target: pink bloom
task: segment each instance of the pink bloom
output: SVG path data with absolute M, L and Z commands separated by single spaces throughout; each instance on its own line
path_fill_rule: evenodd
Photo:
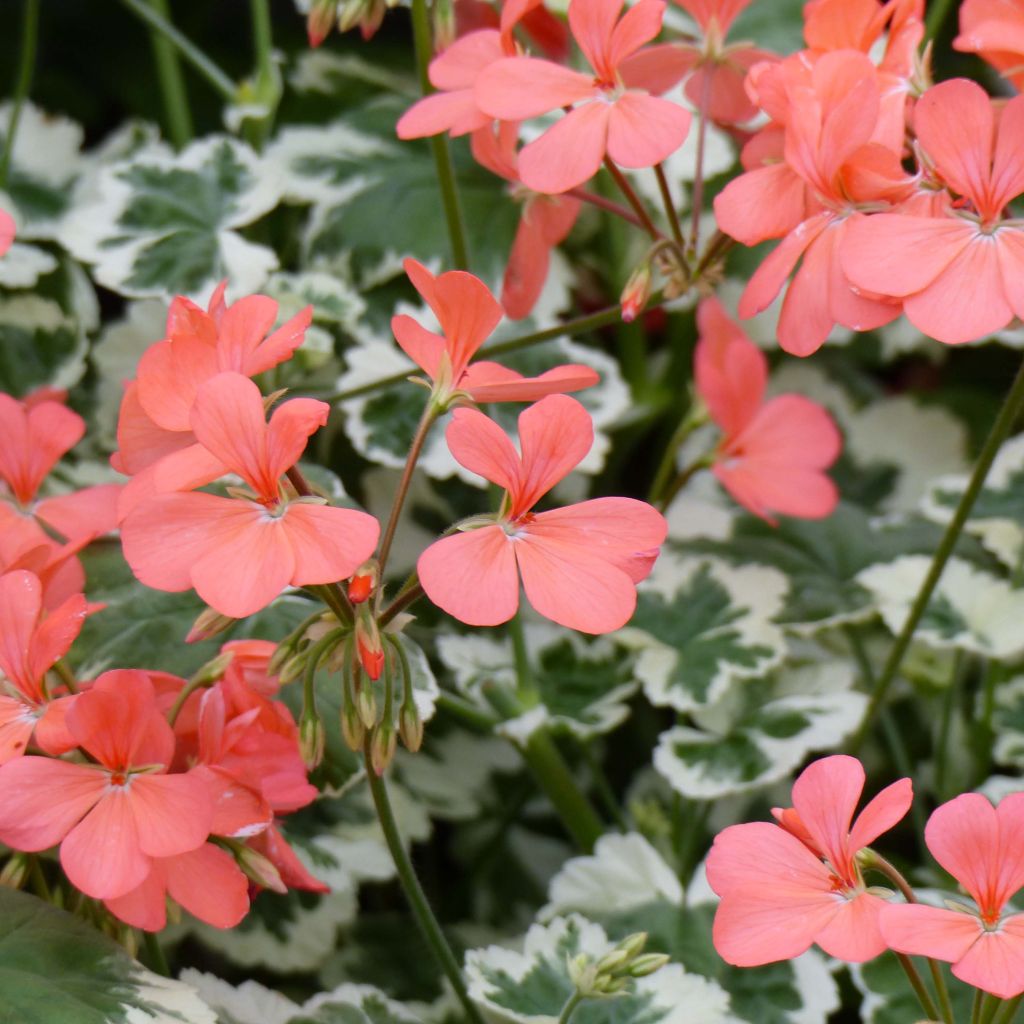
M 329 887 L 314 877 L 305 867 L 275 824 L 248 841 L 247 845 L 257 852 L 267 857 L 278 871 L 282 881 L 288 888 L 320 893 L 326 893 L 330 891 Z
M 860 762 L 850 756 L 836 755 L 813 762 L 795 781 L 792 793 L 794 808 L 773 811 L 779 825 L 760 822 L 730 826 L 717 836 L 707 861 L 708 883 L 721 898 L 714 921 L 713 938 L 716 950 L 729 964 L 748 967 L 794 958 L 815 943 L 830 955 L 849 962 L 864 962 L 887 949 L 878 924 L 886 902 L 867 891 L 855 855 L 903 818 L 913 798 L 910 779 L 902 779 L 878 793 L 853 820 L 866 778 Z
M 476 161 L 513 184 L 512 196 L 522 203 L 522 213 L 504 277 L 501 301 L 507 316 L 513 320 L 525 318 L 534 308 L 548 277 L 551 251 L 567 237 L 576 221 L 582 201 L 567 195 L 551 196 L 532 192 L 519 184 L 517 152 L 517 124 L 502 122 L 473 132 L 472 149 Z
M 42 595 L 43 607 L 51 611 L 70 597 L 83 591 L 85 584 L 85 572 L 76 554 L 88 542 L 86 537 L 62 545 L 52 540 L 34 519 L 19 514 L 8 503 L 0 501 L 0 574 L 16 570 L 26 570 L 38 577 L 43 588 Z
M 588 74 L 530 57 L 508 57 L 491 64 L 476 79 L 476 101 L 485 113 L 500 120 L 519 121 L 571 105 L 575 108 L 539 138 L 525 147 L 520 156 L 520 172 L 523 183 L 536 192 L 561 193 L 584 183 L 598 171 L 606 155 L 622 167 L 649 167 L 662 161 L 684 143 L 692 119 L 688 111 L 651 93 L 664 92 L 684 75 L 686 67 L 675 47 L 660 48 L 657 58 L 641 60 L 640 49 L 659 34 L 665 7 L 663 0 L 641 0 L 620 18 L 621 0 L 572 0 L 569 7 L 570 30 L 594 71 Z
M 479 279 L 464 271 L 450 271 L 435 277 L 426 267 L 412 259 L 405 259 L 404 267 L 413 284 L 438 318 L 443 337 L 429 331 L 410 316 L 399 315 L 392 318 L 392 329 L 401 348 L 434 382 L 437 401 L 445 406 L 461 391 L 477 402 L 508 401 L 533 401 L 542 396 L 585 388 L 597 383 L 599 377 L 591 367 L 571 364 L 552 369 L 535 378 L 528 378 L 497 363 L 486 361 L 471 363 L 473 357 L 504 315 L 502 308 Z
M 882 66 L 887 67 L 896 51 L 900 51 L 905 61 L 908 39 L 915 50 L 923 37 L 924 0 L 810 0 L 804 7 L 804 36 L 809 49 L 824 52 L 845 49 L 856 49 L 866 54 L 870 51 L 888 28 L 887 59 Z
M 222 373 L 203 383 L 196 392 L 190 423 L 198 443 L 192 467 L 194 487 L 232 471 L 252 489 L 251 497 L 226 498 L 206 493 L 165 493 L 141 502 L 127 517 L 121 530 L 126 559 L 141 582 L 156 589 L 177 592 L 194 587 L 205 602 L 224 615 L 241 619 L 268 605 L 288 585 L 324 584 L 348 578 L 373 552 L 380 529 L 375 519 L 360 511 L 326 506 L 321 499 L 289 499 L 281 494 L 280 477 L 299 460 L 309 436 L 325 422 L 330 408 L 323 402 L 296 398 L 277 407 L 268 425 L 258 386 L 239 373 Z
M 38 491 L 53 467 L 84 436 L 85 424 L 81 417 L 59 401 L 47 395 L 20 401 L 0 392 L 0 436 L 4 439 L 0 449 L 0 479 L 6 486 L 10 498 L 20 511 L 34 516 L 69 540 L 89 539 L 110 531 L 116 526 L 116 503 L 121 485 L 100 485 L 74 493 L 36 501 Z
M 1024 8 L 1018 0 L 964 0 L 959 9 L 960 33 L 952 44 L 954 49 L 979 55 L 1008 78 L 1019 91 L 1024 87 Z
M 477 410 L 457 408 L 445 436 L 457 462 L 506 490 L 501 512 L 493 524 L 471 528 L 435 542 L 419 557 L 419 579 L 429 599 L 459 620 L 472 625 L 496 625 L 512 619 L 518 609 L 520 576 L 529 602 L 542 615 L 570 628 L 593 634 L 612 632 L 628 622 L 636 606 L 635 584 L 648 575 L 667 532 L 664 518 L 646 503 L 628 498 L 603 498 L 535 514 L 532 507 L 585 457 L 593 443 L 593 426 L 585 409 L 574 399 L 556 394 L 543 399 L 519 414 L 520 456 L 503 430 Z
M 209 835 L 212 813 L 211 798 L 202 780 L 193 774 L 165 775 L 174 753 L 174 734 L 157 708 L 153 686 L 146 673 L 134 669 L 104 672 L 88 690 L 77 697 L 67 715 L 67 727 L 74 739 L 98 764 L 84 764 L 32 756 L 19 757 L 0 768 L 0 840 L 15 849 L 40 852 L 60 842 L 61 863 L 67 877 L 81 892 L 98 899 L 114 898 L 131 891 L 149 875 L 153 858 L 168 857 L 198 849 Z
M 977 905 L 977 910 L 964 906 L 961 912 L 916 904 L 886 906 L 881 915 L 881 931 L 888 945 L 898 952 L 926 956 L 953 963 L 953 974 L 970 985 L 1008 1000 L 1024 991 L 1024 914 L 1003 914 L 1006 904 L 1024 884 L 1024 794 L 1008 794 L 995 809 L 985 797 L 972 793 L 959 796 L 936 809 L 928 821 L 925 832 L 926 843 L 938 862 L 960 883 Z
M 852 216 L 861 205 L 912 192 L 913 182 L 903 174 L 898 153 L 881 144 L 875 136 L 890 131 L 880 120 L 882 101 L 878 72 L 866 57 L 851 50 L 825 54 L 811 63 L 801 55 L 765 68 L 755 80 L 763 107 L 785 126 L 784 163 L 769 164 L 735 178 L 715 199 L 714 208 L 721 229 L 748 246 L 785 235 L 752 277 L 742 297 L 739 312 L 745 319 L 771 305 L 791 274 L 796 271 L 783 302 L 778 330 L 780 346 L 789 353 L 804 356 L 817 351 L 836 322 L 863 332 L 894 320 L 901 310 L 898 301 L 855 289 L 844 274 L 838 255 Z
M 13 242 L 16 232 L 16 226 L 13 217 L 6 211 L 0 209 L 0 258 L 4 255 L 10 247 Z
M 765 356 L 725 312 L 717 298 L 707 298 L 698 309 L 699 340 L 695 353 L 696 389 L 724 434 L 711 469 L 732 497 L 755 514 L 772 521 L 772 513 L 814 519 L 830 515 L 838 502 L 838 490 L 825 472 L 841 452 L 841 437 L 831 417 L 822 407 L 802 396 L 787 394 L 765 401 L 768 368 Z
M 15 571 L 0 576 L 0 670 L 10 689 L 10 695 L 0 694 L 0 765 L 22 754 L 35 731 L 38 744 L 49 754 L 60 755 L 78 744 L 66 730 L 65 719 L 71 697 L 53 699 L 45 684 L 45 674 L 70 648 L 80 631 L 89 610 L 84 594 L 73 595 L 47 615 L 42 608 L 42 587 L 38 578 L 28 571 Z
M 1024 229 L 1004 212 L 1008 204 L 1024 192 L 1024 98 L 1009 100 L 998 119 L 988 95 L 974 82 L 957 78 L 931 88 L 917 103 L 914 120 L 918 142 L 947 186 L 964 200 L 946 216 L 910 216 L 898 213 L 861 216 L 851 223 L 842 248 L 843 269 L 857 287 L 880 291 L 901 300 L 908 319 L 925 334 L 945 343 L 956 344 L 988 336 L 1024 313 Z
M 269 663 L 277 648 L 277 644 L 271 641 L 252 639 L 227 642 L 221 646 L 221 654 L 232 654 L 232 660 L 223 674 L 225 679 L 243 686 L 261 696 L 270 698 L 276 695 L 280 687 L 279 677 L 268 672 Z

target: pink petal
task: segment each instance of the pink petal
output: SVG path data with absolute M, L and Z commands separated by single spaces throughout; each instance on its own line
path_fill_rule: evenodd
M 947 802 L 933 812 L 926 825 L 925 836 L 928 847 L 938 862 L 961 883 L 979 905 L 986 909 L 998 910 L 1014 893 L 1001 887 L 1002 875 L 999 814 L 989 801 L 978 793 L 967 793 Z
M 138 400 L 144 412 L 158 426 L 169 431 L 190 431 L 190 416 L 196 393 L 200 385 L 218 372 L 216 335 L 185 335 L 151 345 L 140 359 L 137 378 Z
M 22 757 L 36 726 L 36 718 L 30 707 L 22 701 L 5 695 L 0 694 L 0 766 L 17 757 Z
M 131 811 L 137 825 L 140 849 L 149 856 L 166 857 L 188 852 L 199 847 L 209 837 L 213 816 L 213 804 L 211 796 L 201 776 L 186 773 L 170 775 L 134 775 L 127 790 Z
M 137 382 L 132 382 L 127 387 L 122 400 L 117 430 L 118 446 L 116 469 L 128 475 L 135 475 L 164 456 L 195 442 L 190 429 L 178 431 L 168 431 L 156 424 L 146 413 L 139 400 Z
M 143 882 L 150 870 L 150 861 L 140 848 L 140 836 L 132 810 L 132 800 L 128 788 L 116 786 L 108 789 L 95 806 L 77 826 L 70 831 L 62 843 L 60 853 L 61 864 L 70 882 L 83 893 L 97 899 L 117 897 L 129 892 Z
M 792 791 L 793 806 L 808 833 L 837 871 L 843 871 L 853 851 L 849 849 L 848 839 L 852 818 L 864 786 L 865 776 L 863 766 L 856 758 L 845 755 L 834 755 L 816 760 L 804 770 L 794 783 Z
M 921 955 L 953 963 L 959 961 L 979 938 L 983 931 L 980 920 L 972 914 L 917 904 L 890 904 L 882 908 L 879 920 L 883 936 L 890 949 L 910 955 Z
M 394 317 L 391 322 L 392 330 L 399 345 L 410 358 L 433 379 L 436 378 L 441 357 L 446 349 L 444 339 L 423 327 L 410 316 L 402 314 Z
M 1000 271 L 1003 291 L 1009 304 L 1018 318 L 1024 317 L 1024 232 L 1008 226 L 996 233 Z
M 619 76 L 628 89 L 641 89 L 655 96 L 665 93 L 679 82 L 691 69 L 697 59 L 696 51 L 685 45 L 673 43 L 666 43 L 645 48 L 621 62 L 618 67 Z
M 274 411 L 267 426 L 265 471 L 268 479 L 277 479 L 298 462 L 305 450 L 309 438 L 327 422 L 331 408 L 326 402 L 305 398 L 294 398 L 279 405 Z
M 456 137 L 472 132 L 491 124 L 493 118 L 481 111 L 477 105 L 476 94 L 472 88 L 465 88 L 452 91 L 435 93 L 420 99 L 403 114 L 395 126 L 398 138 L 405 140 L 432 136 L 447 132 Z
M 480 109 L 490 117 L 506 121 L 519 121 L 542 115 L 558 108 L 572 105 L 595 94 L 595 88 L 591 77 L 545 60 L 528 57 L 510 57 L 498 61 L 486 68 L 477 79 L 475 87 L 476 101 Z
M 244 837 L 259 833 L 273 821 L 273 811 L 260 793 L 242 783 L 229 772 L 216 766 L 198 765 L 192 773 L 204 780 L 213 801 L 214 809 L 210 827 L 210 834 L 231 837 Z
M 0 209 L 0 256 L 4 255 L 10 247 L 13 242 L 16 232 L 16 226 L 13 218 L 7 211 Z
M 515 320 L 522 319 L 529 315 L 539 298 L 547 279 L 550 263 L 550 247 L 539 226 L 524 215 L 520 220 L 504 276 L 501 300 L 507 316 Z
M 505 57 L 506 53 L 502 46 L 500 32 L 493 29 L 483 29 L 459 37 L 430 63 L 429 72 L 430 82 L 435 88 L 446 91 L 471 89 L 480 73 L 488 66 Z
M 41 660 L 34 650 L 34 635 L 42 607 L 42 587 L 37 576 L 27 571 L 21 570 L 0 575 L 0 670 L 28 699 L 39 700 L 42 695 L 39 685 L 40 677 L 50 665 L 41 666 Z
M 106 484 L 86 488 L 73 493 L 45 499 L 37 504 L 35 510 L 37 517 L 69 541 L 83 537 L 94 538 L 113 531 L 117 525 L 117 501 L 123 486 L 119 484 Z
M 574 392 L 599 384 L 599 376 L 591 367 L 571 364 L 554 368 L 534 378 L 528 378 L 499 364 L 487 362 L 478 362 L 471 365 L 460 383 L 460 388 L 468 391 L 475 401 L 482 403 L 503 401 L 534 402 L 548 395 Z
M 1003 288 L 1000 261 L 1001 246 L 995 236 L 977 233 L 937 278 L 921 291 L 908 297 L 903 304 L 906 317 L 923 333 L 948 344 L 956 344 L 987 337 L 1006 326 L 1014 315 Z
M 193 443 L 162 458 L 146 471 L 136 476 L 123 490 L 119 506 L 122 519 L 141 502 L 162 492 L 192 490 L 212 482 L 229 473 L 229 467 L 219 458 L 201 444 Z
M 618 563 L 621 556 L 656 550 L 666 540 L 667 524 L 663 516 L 648 503 L 634 499 L 609 497 L 589 500 L 569 506 L 539 513 L 527 525 L 528 535 L 567 544 L 580 543 L 590 552 Z
M 782 237 L 793 231 L 807 218 L 806 184 L 786 163 L 777 163 L 749 171 L 732 180 L 714 199 L 714 209 L 720 229 L 747 246 L 753 246 L 768 239 Z
M 611 60 L 610 47 L 619 12 L 623 6 L 621 0 L 570 0 L 568 17 L 573 36 L 592 66 L 601 76 L 609 77 L 615 66 Z
M 999 827 L 999 837 L 998 878 L 995 891 L 1009 900 L 1024 884 L 1024 794 L 1016 793 L 1008 795 L 1001 800 L 996 810 Z
M 238 924 L 249 910 L 249 882 L 231 855 L 208 842 L 194 851 L 171 858 L 164 862 L 168 891 L 172 898 L 197 918 L 217 928 L 231 928 Z
M 776 514 L 808 519 L 822 519 L 832 514 L 839 502 L 839 493 L 833 481 L 820 471 L 776 465 L 771 463 L 749 458 L 716 464 L 713 468 L 713 473 L 722 485 L 738 503 L 756 515 L 772 523 Z
M 463 467 L 510 492 L 516 491 L 521 472 L 520 457 L 505 432 L 495 423 L 478 410 L 465 408 L 455 408 L 445 436 L 452 455 Z
M 953 974 L 967 983 L 1006 1000 L 1024 992 L 1024 921 L 1020 915 L 1015 915 L 1002 922 L 998 931 L 984 931 L 953 968 Z
M 628 92 L 612 103 L 607 132 L 607 150 L 610 157 L 621 166 L 629 168 L 651 167 L 667 158 L 685 142 L 692 119 L 690 113 L 678 105 L 667 100 L 634 92 Z
M 151 863 L 150 871 L 140 884 L 123 895 L 104 900 L 104 905 L 120 920 L 133 927 L 152 932 L 162 931 L 166 924 L 166 879 L 162 863 L 157 861 Z
M 309 873 L 277 828 L 272 826 L 264 832 L 249 841 L 248 845 L 268 857 L 279 871 L 282 880 L 289 888 L 321 893 L 330 892 L 329 888 Z
M 68 729 L 66 720 L 68 711 L 77 700 L 77 696 L 68 695 L 48 702 L 45 706 L 43 713 L 36 723 L 36 743 L 46 753 L 57 758 L 79 745 Z
M 903 778 L 887 786 L 868 802 L 856 818 L 850 832 L 849 845 L 852 852 L 868 846 L 877 838 L 895 826 L 909 811 L 913 798 L 913 787 L 910 778 Z
M 9 762 L 0 769 L 0 841 L 13 848 L 32 852 L 46 849 L 60 842 L 74 825 L 91 809 L 106 788 L 106 776 L 101 771 L 82 765 L 36 756 L 25 756 Z
M 291 548 L 295 568 L 289 582 L 295 586 L 336 582 L 350 577 L 360 565 L 373 554 L 380 532 L 380 527 L 376 519 L 368 514 L 354 509 L 339 508 L 297 501 L 289 504 L 280 521 L 282 529 Z
M 270 369 L 291 358 L 302 343 L 313 316 L 312 306 L 307 306 L 260 342 L 255 349 L 248 351 L 243 358 L 241 372 L 251 377 Z M 220 356 L 224 362 L 223 350 Z
M 639 0 L 632 6 L 627 9 L 612 31 L 609 39 L 607 61 L 611 67 L 619 68 L 622 62 L 631 56 L 656 37 L 660 33 L 666 5 L 662 0 Z
M 276 301 L 264 295 L 248 295 L 227 306 L 219 325 L 216 351 L 218 372 L 233 371 L 247 376 L 258 371 L 249 368 L 248 363 L 277 318 L 278 305 Z
M 426 549 L 418 560 L 417 567 L 420 582 L 426 594 L 433 603 L 461 621 L 474 626 L 493 626 L 507 621 L 515 615 L 519 600 L 519 583 L 512 543 L 501 527 L 495 525 L 456 534 L 439 540 Z
M 520 178 L 527 187 L 540 193 L 553 194 L 565 192 L 587 181 L 597 173 L 604 158 L 612 106 L 602 101 L 594 101 L 574 109 L 521 151 L 519 158 Z
M 89 606 L 83 594 L 76 594 L 71 596 L 46 616 L 39 624 L 35 630 L 31 646 L 31 674 L 37 680 L 60 659 L 65 656 L 80 633 L 89 612 Z
M 860 963 L 872 959 L 888 948 L 880 930 L 879 919 L 882 909 L 888 904 L 883 900 L 864 891 L 851 898 L 843 900 L 837 913 L 815 936 L 815 942 L 829 955 L 850 963 Z
M 990 201 L 993 209 L 1001 209 L 1024 191 L 1024 99 L 1018 96 L 1010 100 L 1000 113 L 996 146 L 991 176 Z

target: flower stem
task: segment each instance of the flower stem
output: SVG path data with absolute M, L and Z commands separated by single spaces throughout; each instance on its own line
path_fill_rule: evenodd
M 121 0 L 125 5 L 141 20 L 169 41 L 193 67 L 225 100 L 232 102 L 236 98 L 237 88 L 235 82 L 199 48 L 145 0 Z
M 715 76 L 708 74 L 704 74 L 701 98 L 698 114 L 699 120 L 695 164 L 695 173 L 691 200 L 692 210 L 691 235 L 690 242 L 693 253 L 697 250 L 700 238 L 700 222 L 703 209 L 704 183 L 704 172 L 707 126 L 707 113 L 711 97 L 711 86 Z
M 443 972 L 448 979 L 472 1024 L 484 1024 L 481 1014 L 470 998 L 458 963 L 429 904 L 401 838 L 383 777 L 377 775 L 371 768 L 371 735 L 368 731 L 365 741 L 364 754 L 367 767 L 366 774 L 378 819 L 408 902 L 423 935 Z
M 155 28 L 151 28 L 150 33 L 153 52 L 170 138 L 176 148 L 184 148 L 193 137 L 194 131 L 186 89 L 178 54 L 170 40 Z M 168 0 L 147 0 L 151 7 L 170 23 L 170 13 Z
M 1011 1024 L 1019 1009 L 1021 1002 L 1024 1001 L 1024 993 L 1004 1002 L 994 1020 L 993 1024 Z
M 926 25 L 925 40 L 932 40 L 936 37 L 943 27 L 952 5 L 952 0 L 931 0 L 926 18 Z
M 589 853 L 604 831 L 603 824 L 589 800 L 579 787 L 557 747 L 547 731 L 539 727 L 524 744 L 516 744 L 524 760 L 559 814 L 566 829 L 584 852 Z M 525 710 L 513 692 L 492 682 L 484 688 L 485 696 L 504 719 L 513 719 Z
M 149 962 L 150 969 L 164 977 L 171 977 L 170 969 L 163 950 L 155 933 L 148 931 L 143 931 L 143 940 Z
M 25 0 L 22 24 L 22 31 L 19 64 L 10 118 L 6 130 L 3 152 L 0 158 L 0 190 L 6 186 L 18 126 L 33 78 L 37 51 L 40 2 L 36 0 Z
M 886 662 L 875 683 L 871 697 L 858 731 L 851 744 L 851 753 L 855 753 L 863 743 L 873 720 L 880 708 L 911 644 L 915 631 L 925 611 L 983 486 L 1000 447 L 1010 432 L 1024 403 L 1024 362 L 1022 362 L 1009 392 L 992 427 L 975 464 L 967 487 L 962 496 L 933 557 L 929 571 L 919 590 Z
M 669 483 L 671 475 L 675 467 L 676 456 L 679 449 L 687 438 L 700 426 L 708 420 L 706 414 L 699 414 L 691 402 L 691 407 L 681 421 L 669 441 L 663 453 L 648 495 L 648 501 L 652 504 L 656 502 Z
M 907 955 L 899 953 L 894 953 L 907 976 L 909 981 L 928 1020 L 934 1021 L 938 1019 L 938 1011 L 934 1001 L 928 991 L 918 970 Z
M 610 158 L 605 158 L 605 166 L 641 222 L 644 228 L 655 241 L 660 240 L 665 237 L 656 227 L 650 217 L 644 205 L 620 169 Z
M 568 1024 L 575 1010 L 583 1000 L 581 993 L 577 990 L 573 994 L 565 1003 L 560 1013 L 558 1020 L 558 1024 Z
M 616 216 L 638 227 L 644 228 L 643 224 L 633 211 L 610 199 L 594 192 L 578 187 L 569 191 L 567 195 L 579 199 Z
M 452 253 L 452 259 L 456 268 L 465 270 L 469 268 L 468 248 L 451 155 L 447 135 L 441 134 L 430 139 L 437 172 Z M 412 23 L 417 64 L 422 94 L 427 95 L 434 91 L 429 78 L 429 66 L 432 56 L 432 44 L 430 18 L 426 0 L 412 0 Z
M 397 615 L 424 595 L 424 591 L 417 579 L 412 584 L 403 588 L 388 607 L 381 614 L 377 623 L 382 627 L 393 620 Z
M 706 455 L 699 458 L 683 469 L 665 489 L 657 504 L 658 509 L 663 513 L 667 510 L 676 496 L 699 471 L 711 465 L 710 457 Z
M 403 505 L 407 495 L 417 463 L 430 430 L 439 415 L 439 411 L 432 397 L 424 409 L 414 435 L 394 498 L 390 514 L 380 546 L 378 556 L 380 577 L 382 581 Z
M 684 237 L 678 214 L 673 201 L 663 164 L 658 162 L 654 168 L 665 211 L 672 230 L 673 237 L 680 248 L 684 246 Z

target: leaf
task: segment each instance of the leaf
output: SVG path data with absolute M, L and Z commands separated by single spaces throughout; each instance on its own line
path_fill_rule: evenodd
M 637 610 L 629 626 L 618 634 L 620 640 L 639 651 L 636 672 L 651 703 L 687 712 L 714 703 L 736 679 L 755 677 L 780 662 L 785 651 L 782 631 L 773 623 L 787 592 L 787 579 L 775 570 L 759 567 L 733 567 L 718 559 L 687 557 L 664 551 L 649 579 L 639 588 Z
M 866 963 L 850 965 L 850 974 L 856 988 L 864 996 L 859 1014 L 864 1024 L 904 1024 L 909 1020 L 919 1020 L 922 1015 L 921 1008 L 898 961 L 892 956 L 884 955 Z M 974 990 L 953 978 L 947 965 L 940 963 L 939 968 L 944 974 L 952 1004 L 954 1020 L 969 1020 Z
M 266 162 L 246 145 L 227 136 L 208 136 L 172 157 L 149 148 L 97 172 L 93 197 L 74 210 L 63 226 L 60 241 L 79 259 L 93 264 L 95 281 L 127 297 L 170 297 L 179 293 L 205 300 L 219 280 L 226 277 L 239 293 L 255 292 L 278 263 L 273 250 L 247 241 L 237 232 L 275 207 L 280 200 L 282 184 Z
M 40 386 L 68 387 L 77 382 L 84 371 L 87 342 L 83 325 L 73 316 L 65 312 L 57 301 L 37 295 L 24 294 L 0 299 L 0 391 L 20 396 Z
M 555 919 L 547 925 L 533 925 L 526 935 L 522 954 L 497 946 L 467 952 L 466 973 L 471 998 L 489 1010 L 513 1021 L 524 1022 L 555 1020 L 576 989 L 569 976 L 568 960 L 581 952 L 596 960 L 615 947 L 601 927 L 578 915 Z M 716 983 L 686 972 L 679 964 L 670 964 L 653 974 L 635 981 L 623 994 L 610 999 L 583 1001 L 572 1015 L 577 1024 L 655 1024 L 659 1022 L 678 1024 L 698 1019 L 709 1024 L 727 1019 L 728 998 Z
M 631 660 L 608 638 L 586 638 L 544 625 L 526 627 L 526 648 L 530 652 L 531 674 L 530 688 L 517 694 L 526 707 L 525 714 L 502 723 L 501 732 L 517 742 L 525 742 L 534 731 L 545 726 L 561 727 L 584 739 L 610 732 L 628 717 L 627 701 L 638 687 Z M 477 634 L 463 635 L 447 634 L 438 639 L 438 654 L 454 675 L 455 685 L 474 700 L 485 702 L 480 687 L 497 681 L 515 686 L 514 655 L 510 638 L 495 640 Z
M 952 558 L 946 566 L 914 636 L 915 641 L 940 650 L 959 649 L 997 659 L 1012 659 L 1024 652 L 1024 638 L 1019 627 L 1024 615 L 1024 590 L 1014 588 L 1007 582 L 959 558 Z M 931 558 L 915 554 L 870 567 L 859 573 L 858 579 L 874 596 L 884 623 L 894 635 L 899 634 L 931 564 Z
M 24 893 L 0 887 L 0 1024 L 215 1024 L 217 1018 L 188 985 L 152 974 L 128 956 L 122 947 L 73 916 Z

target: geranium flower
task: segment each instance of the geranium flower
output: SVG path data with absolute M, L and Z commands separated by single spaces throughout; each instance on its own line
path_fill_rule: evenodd
M 574 38 L 594 70 L 588 74 L 532 57 L 510 56 L 489 65 L 476 79 L 476 101 L 483 112 L 498 120 L 519 121 L 565 107 L 575 108 L 520 153 L 520 179 L 533 191 L 559 194 L 584 183 L 598 171 L 606 154 L 619 165 L 630 168 L 650 167 L 662 161 L 682 145 L 689 131 L 692 116 L 681 107 L 652 93 L 662 93 L 682 78 L 687 69 L 676 48 L 662 48 L 658 58 L 629 63 L 660 32 L 665 5 L 661 0 L 641 0 L 620 18 L 621 0 L 570 0 L 569 21 Z
M 0 209 L 0 258 L 6 253 L 12 244 L 16 233 L 16 225 L 14 219 L 7 211 Z
M 959 8 L 959 35 L 952 41 L 953 48 L 963 52 L 976 53 L 999 71 L 1019 90 L 1024 89 L 1024 7 L 1016 0 L 963 0 Z
M 520 455 L 500 427 L 477 410 L 457 408 L 445 435 L 451 452 L 461 465 L 506 490 L 501 511 L 489 525 L 479 525 L 479 519 L 463 531 L 435 542 L 420 556 L 417 567 L 422 588 L 433 602 L 458 619 L 472 625 L 496 625 L 510 620 L 518 609 L 520 576 L 529 602 L 542 615 L 569 628 L 595 634 L 611 632 L 628 622 L 636 606 L 635 584 L 648 575 L 667 532 L 664 518 L 646 503 L 628 498 L 601 498 L 534 514 L 534 505 L 584 458 L 593 444 L 593 425 L 585 409 L 574 399 L 557 394 L 539 401 L 519 415 Z
M 0 501 L 0 574 L 18 570 L 26 570 L 38 577 L 42 586 L 42 602 L 45 609 L 52 610 L 74 595 L 83 592 L 85 585 L 85 572 L 76 554 L 87 544 L 88 537 L 80 537 L 63 545 L 52 540 L 32 518 L 21 515 L 7 502 Z
M 848 962 L 864 962 L 888 948 L 878 927 L 886 901 L 867 891 L 855 855 L 906 816 L 912 800 L 912 781 L 903 778 L 880 792 L 852 819 L 866 779 L 862 765 L 854 758 L 838 754 L 813 762 L 797 779 L 792 789 L 793 808 L 772 810 L 779 824 L 757 822 L 730 826 L 717 835 L 707 861 L 707 880 L 720 898 L 712 932 L 715 948 L 726 961 L 737 966 L 749 967 L 795 958 L 815 943 L 830 955 Z
M 822 407 L 801 395 L 787 394 L 764 401 L 769 369 L 764 355 L 727 314 L 717 298 L 704 299 L 698 310 L 699 339 L 695 352 L 695 388 L 724 435 L 716 451 L 712 471 L 733 498 L 755 514 L 771 521 L 774 514 L 818 519 L 830 515 L 838 501 L 838 491 L 826 472 L 841 452 L 842 438 L 830 415 Z
M 476 352 L 493 331 L 503 316 L 503 309 L 480 279 L 462 271 L 452 271 L 436 276 L 416 260 L 406 259 L 403 265 L 412 283 L 437 317 L 443 337 L 429 331 L 408 315 L 398 315 L 392 318 L 391 326 L 400 347 L 434 382 L 435 402 L 444 407 L 460 392 L 479 402 L 508 401 L 533 401 L 546 395 L 579 390 L 596 384 L 600 378 L 591 367 L 573 364 L 556 367 L 535 378 L 528 378 L 497 363 L 486 361 L 471 362 Z
M 1024 884 L 1024 794 L 1009 794 L 995 807 L 983 796 L 974 793 L 961 795 L 934 810 L 925 829 L 926 844 L 938 862 L 960 883 L 974 901 L 977 909 L 966 906 L 953 910 L 916 904 L 887 906 L 881 914 L 881 930 L 887 944 L 899 952 L 930 957 L 952 963 L 952 973 L 968 984 L 1006 1000 L 1024 992 L 1024 914 L 1003 914 L 1007 904 Z
M 307 438 L 326 422 L 330 406 L 310 399 L 293 399 L 278 407 L 267 424 L 261 395 L 255 383 L 238 373 L 222 373 L 203 383 L 197 391 L 190 422 L 198 443 L 191 465 L 196 486 L 233 471 L 251 488 L 251 496 L 227 498 L 205 493 L 164 493 L 141 502 L 122 524 L 122 539 L 126 559 L 140 581 L 156 589 L 177 592 L 194 587 L 205 602 L 224 615 L 241 619 L 268 605 L 285 587 L 331 583 L 347 578 L 372 554 L 380 530 L 375 518 L 356 510 L 330 507 L 315 498 L 288 499 L 281 493 L 280 478 L 302 456 Z
M 842 265 L 849 279 L 859 288 L 882 291 L 901 300 L 908 319 L 923 333 L 951 345 L 989 336 L 1024 312 L 1024 234 L 1019 221 L 1007 216 L 1006 206 L 1024 192 L 1024 97 L 1010 99 L 997 119 L 990 98 L 975 82 L 957 78 L 931 88 L 917 103 L 913 119 L 918 142 L 948 188 L 963 199 L 945 216 L 933 217 L 888 213 L 860 216 L 850 223 L 842 248 Z
M 65 717 L 71 698 L 65 696 L 54 699 L 44 684 L 45 673 L 67 653 L 80 631 L 90 608 L 83 594 L 73 595 L 48 614 L 44 613 L 42 602 L 42 585 L 35 575 L 26 571 L 14 571 L 0 576 L 0 672 L 9 689 L 9 694 L 0 693 L 0 765 L 22 754 L 35 732 L 38 745 L 47 753 L 59 755 L 77 745 L 66 729 Z
M 174 856 L 197 849 L 209 836 L 213 808 L 210 795 L 202 779 L 192 774 L 164 774 L 174 755 L 174 734 L 157 707 L 153 685 L 144 671 L 114 670 L 102 674 L 87 691 L 77 696 L 67 715 L 67 727 L 73 738 L 98 764 L 85 764 L 34 756 L 19 757 L 0 768 L 0 840 L 15 849 L 33 852 L 61 843 L 60 860 L 67 877 L 77 889 L 97 899 L 115 898 L 133 890 L 149 875 L 153 858 Z

